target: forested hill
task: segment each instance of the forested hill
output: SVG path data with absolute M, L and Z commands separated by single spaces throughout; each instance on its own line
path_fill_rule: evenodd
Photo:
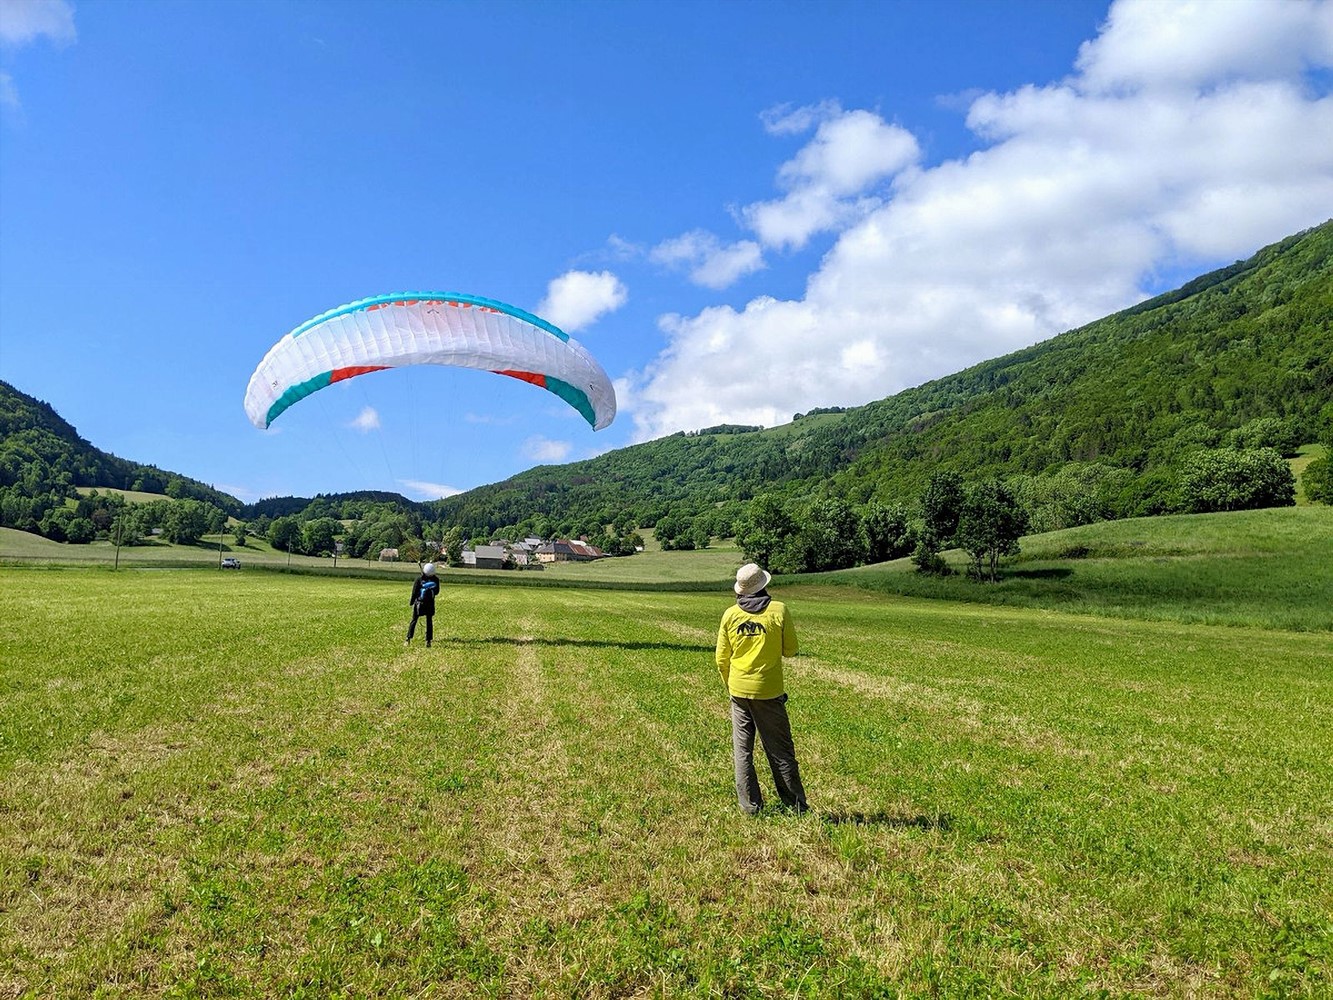
M 94 447 L 48 404 L 23 393 L 0 380 L 0 486 L 29 484 L 28 495 L 37 495 L 53 488 L 82 486 L 140 491 L 208 502 L 231 514 L 241 511 L 241 501 L 196 480 L 152 466 L 125 460 Z
M 861 407 L 802 415 L 787 425 L 749 433 L 731 426 L 660 439 L 568 465 L 542 467 L 434 504 L 443 520 L 485 533 L 537 514 L 604 524 L 624 515 L 648 525 L 666 513 L 696 513 L 762 492 L 831 493 L 853 502 L 913 499 L 936 469 L 957 470 L 969 479 L 991 476 L 1051 477 L 1072 466 L 1096 465 L 1131 472 L 1133 483 L 1119 516 L 1164 510 L 1168 484 L 1188 453 L 1231 444 L 1282 446 L 1318 437 L 1322 409 L 1333 399 L 1333 222 L 1327 222 L 1149 301 L 1023 350 Z
M 241 516 L 249 520 L 261 517 L 274 518 L 299 514 L 306 519 L 327 516 L 355 518 L 366 508 L 372 506 L 389 506 L 401 511 L 420 511 L 423 505 L 410 500 L 395 492 L 377 491 L 354 491 L 334 494 L 319 494 L 313 498 L 288 496 L 268 498 L 246 505 Z

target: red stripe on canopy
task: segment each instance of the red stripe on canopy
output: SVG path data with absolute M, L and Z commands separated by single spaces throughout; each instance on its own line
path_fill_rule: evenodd
M 384 370 L 390 366 L 355 366 L 346 368 L 334 369 L 331 373 L 330 384 L 335 383 L 353 377 L 375 371 Z
M 509 376 L 529 383 L 539 387 L 546 388 L 546 376 L 543 374 L 511 370 L 498 370 L 493 373 Z

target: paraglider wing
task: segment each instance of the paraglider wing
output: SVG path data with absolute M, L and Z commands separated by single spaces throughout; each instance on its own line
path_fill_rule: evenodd
M 251 377 L 245 398 L 245 409 L 254 426 L 265 430 L 280 413 L 306 396 L 337 381 L 386 368 L 425 364 L 448 365 L 489 371 L 521 379 L 556 394 L 580 412 L 596 431 L 610 425 L 616 413 L 615 392 L 605 371 L 581 344 L 547 321 L 504 303 L 460 293 L 398 293 L 364 299 L 317 316 L 286 335 L 268 352 Z

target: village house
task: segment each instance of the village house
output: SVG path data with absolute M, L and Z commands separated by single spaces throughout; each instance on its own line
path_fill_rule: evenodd
M 603 557 L 604 553 L 596 547 L 580 540 L 556 540 L 542 544 L 536 551 L 536 558 L 543 563 L 578 561 L 590 561 Z

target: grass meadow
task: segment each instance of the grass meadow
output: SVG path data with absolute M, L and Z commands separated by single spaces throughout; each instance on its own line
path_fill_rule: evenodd
M 1034 608 L 920 600 L 849 586 L 774 587 L 793 609 L 803 648 L 787 669 L 794 731 L 813 814 L 743 817 L 734 807 L 726 700 L 711 660 L 716 623 L 731 595 L 495 585 L 445 588 L 434 648 L 406 647 L 407 581 L 182 568 L 110 570 L 30 565 L 0 568 L 0 997 L 1070 997 L 1329 997 L 1333 985 L 1333 633 L 1080 615 Z
M 1213 514 L 1184 515 L 1103 522 L 1022 539 L 1020 556 L 1006 563 L 999 584 L 974 582 L 966 576 L 967 558 L 957 551 L 945 554 L 958 574 L 945 578 L 917 574 L 909 559 L 822 575 L 811 579 L 850 584 L 886 594 L 1053 609 L 1088 614 L 1298 630 L 1305 629 L 1333 630 L 1333 507 L 1320 505 Z
M 414 561 L 382 562 L 375 560 L 319 557 L 296 555 L 273 549 L 266 541 L 251 537 L 244 546 L 236 545 L 231 534 L 208 536 L 197 545 L 184 546 L 153 540 L 119 548 L 104 540 L 78 545 L 60 543 L 10 528 L 0 528 L 0 564 L 141 568 L 217 567 L 224 556 L 237 557 L 244 568 L 337 574 L 348 576 L 415 577 L 420 566 Z M 708 549 L 690 552 L 662 551 L 649 530 L 645 530 L 647 549 L 630 557 L 604 559 L 590 563 L 555 563 L 539 569 L 507 570 L 481 570 L 440 566 L 441 579 L 447 582 L 496 582 L 547 585 L 587 584 L 600 585 L 642 584 L 653 586 L 695 584 L 724 587 L 733 576 L 741 557 L 733 540 L 715 540 Z

